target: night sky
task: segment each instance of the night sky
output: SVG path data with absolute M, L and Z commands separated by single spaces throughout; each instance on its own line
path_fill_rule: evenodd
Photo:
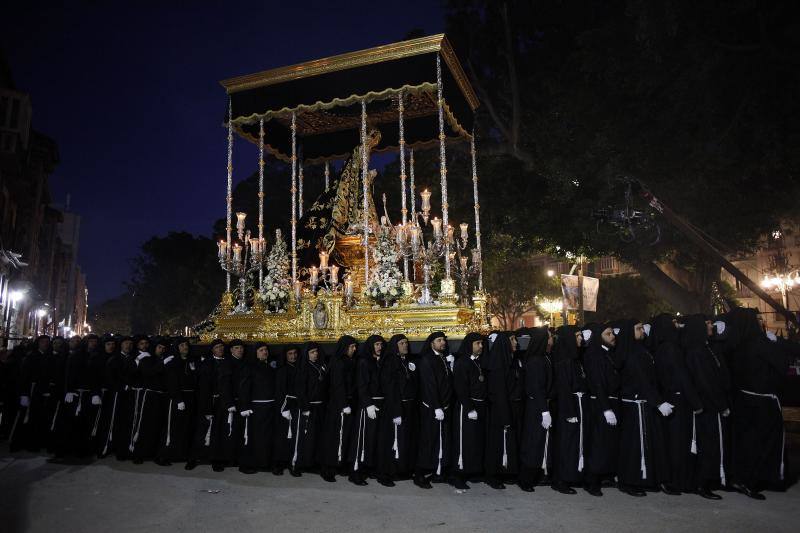
M 71 209 L 82 216 L 79 261 L 87 275 L 91 305 L 122 293 L 131 262 L 144 240 L 174 230 L 209 235 L 214 220 L 224 217 L 226 142 L 222 124 L 227 98 L 218 81 L 230 77 L 401 40 L 416 27 L 428 34 L 443 32 L 442 8 L 436 0 L 406 1 L 401 3 L 349 1 L 334 7 L 335 2 L 165 2 L 175 7 L 125 7 L 98 2 L 75 2 L 73 9 L 39 7 L 37 2 L 10 10 L 5 6 L 0 21 L 0 43 L 9 61 L 17 88 L 32 95 L 33 127 L 57 141 L 62 161 L 50 179 L 54 203 L 62 205 L 68 192 L 71 196 Z M 242 180 L 256 170 L 257 152 L 254 145 L 240 141 L 235 145 L 234 180 Z

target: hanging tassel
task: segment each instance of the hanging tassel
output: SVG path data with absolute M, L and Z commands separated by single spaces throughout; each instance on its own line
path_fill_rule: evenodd
M 692 426 L 692 437 L 690 449 L 690 453 L 697 455 L 698 451 L 697 452 L 696 433 L 696 415 L 697 414 L 693 413 Z
M 464 470 L 463 459 L 463 404 L 460 408 L 459 427 L 459 453 L 458 466 L 460 470 Z
M 503 435 L 503 445 L 502 466 L 506 469 L 508 465 L 507 448 L 507 430 L 504 426 Z
M 98 409 L 92 431 L 91 436 L 95 437 L 97 433 L 99 422 L 101 416 L 102 410 L 102 403 L 98 408 Z
M 441 477 L 441 472 L 443 453 L 443 446 L 442 425 L 442 421 L 439 421 L 439 446 L 438 461 L 436 475 Z
M 79 391 L 78 394 L 78 401 L 74 415 L 74 416 L 78 417 L 81 411 L 82 405 L 83 392 Z
M 292 467 L 294 468 L 296 464 L 298 456 L 298 449 L 300 437 L 300 420 L 301 416 L 299 408 L 298 410 L 297 423 L 296 434 L 297 436 L 295 440 L 294 452 L 292 460 Z
M 168 412 L 167 428 L 166 443 L 166 447 L 170 447 L 171 437 L 171 420 L 173 400 L 170 398 Z
M 542 468 L 545 475 L 549 474 L 548 473 L 548 469 L 547 464 L 548 464 L 548 460 L 549 436 L 550 428 L 546 428 L 546 436 L 544 450 L 542 465 Z
M 578 472 L 582 472 L 584 467 L 584 455 L 583 444 L 584 440 L 583 427 L 583 421 L 582 398 L 585 393 L 580 392 L 576 393 L 578 398 L 579 410 L 579 449 Z
M 56 422 L 60 407 L 61 401 L 58 401 L 56 407 L 52 421 L 50 429 L 51 432 L 53 432 L 55 428 Z
M 644 440 L 643 416 L 642 409 L 642 404 L 640 399 L 637 403 L 639 419 L 640 445 L 641 464 L 640 466 L 642 474 L 642 479 L 647 479 L 647 470 L 645 457 Z
M 208 427 L 205 437 L 204 443 L 206 447 L 210 446 L 211 434 L 213 422 L 213 414 L 212 416 L 209 420 Z
M 248 440 L 249 416 L 245 418 L 244 439 L 244 446 L 248 445 Z
M 145 390 L 142 401 L 141 407 L 139 411 L 139 419 L 136 427 L 136 431 L 134 435 L 133 440 L 130 447 L 130 451 L 133 452 L 134 445 L 138 440 L 140 432 L 140 429 L 143 418 L 144 409 L 146 404 L 147 394 L 148 390 Z
M 395 453 L 395 459 L 399 459 L 398 435 L 398 427 L 395 423 L 394 426 L 394 441 L 392 449 Z
M 25 415 L 23 421 L 23 425 L 27 425 L 29 421 L 29 417 L 33 401 L 33 394 L 36 384 L 34 381 L 31 385 L 29 396 L 29 404 L 26 408 Z
M 342 456 L 343 434 L 343 426 L 344 414 L 342 411 L 340 414 L 340 427 L 339 436 L 338 455 L 337 455 L 339 464 L 342 460 Z
M 115 414 L 118 392 L 115 392 L 114 396 L 114 400 L 112 406 L 112 413 L 106 440 L 102 453 L 103 457 L 107 454 L 109 446 L 113 439 L 113 430 L 115 418 Z
M 720 451 L 720 478 L 722 486 L 727 486 L 726 477 L 724 467 L 724 457 L 723 434 L 722 430 L 721 417 L 719 413 L 717 414 L 718 422 L 719 439 Z
M 232 434 L 233 416 L 233 412 L 228 411 L 228 415 L 227 422 L 229 426 L 229 431 L 228 436 L 229 438 Z

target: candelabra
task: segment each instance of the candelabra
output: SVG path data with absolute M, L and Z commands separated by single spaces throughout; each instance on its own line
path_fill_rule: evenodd
M 251 273 L 259 271 L 263 266 L 266 260 L 266 242 L 264 238 L 251 238 L 249 230 L 245 230 L 246 213 L 236 212 L 237 222 L 237 235 L 240 242 L 233 242 L 222 240 L 218 242 L 218 258 L 222 269 L 226 272 L 239 277 L 239 293 L 238 302 L 234 309 L 234 313 L 246 313 L 250 311 L 247 302 L 247 279 Z
M 308 282 L 312 292 L 315 293 L 319 290 L 325 290 L 329 292 L 334 292 L 342 287 L 339 278 L 340 266 L 333 264 L 329 264 L 329 254 L 325 251 L 320 251 L 319 256 L 320 262 L 319 266 L 312 266 L 309 268 L 304 268 L 299 271 L 301 275 L 308 275 Z
M 480 254 L 476 247 L 471 250 L 472 261 L 469 265 L 469 258 L 461 253 L 462 248 L 457 248 L 457 252 L 451 252 L 451 255 L 458 255 L 458 261 L 455 268 L 455 275 L 459 282 L 460 296 L 461 305 L 469 305 L 469 284 L 470 278 L 477 276 L 480 272 L 481 259 Z

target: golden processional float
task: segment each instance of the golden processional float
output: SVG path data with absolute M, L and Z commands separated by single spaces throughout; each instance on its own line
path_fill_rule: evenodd
M 489 329 L 481 269 L 481 240 L 473 120 L 478 101 L 445 35 L 439 34 L 229 79 L 220 82 L 228 94 L 228 142 L 226 238 L 218 243 L 220 264 L 226 272 L 226 292 L 200 337 L 204 343 L 214 338 L 290 343 L 312 340 L 327 342 L 346 334 L 361 338 L 373 333 L 406 335 L 417 341 L 438 330 L 458 339 L 470 331 Z M 258 236 L 246 229 L 246 213 L 232 213 L 232 157 L 234 133 L 259 146 Z M 449 221 L 446 146 L 448 141 L 470 141 L 474 206 L 473 244 L 470 248 L 470 224 L 463 221 L 455 232 Z M 264 227 L 264 151 L 291 166 L 290 247 L 277 229 L 269 252 Z M 389 219 L 384 195 L 384 216 L 378 218 L 371 188 L 376 172 L 368 167 L 371 153 L 399 150 L 400 221 L 394 225 Z M 432 217 L 431 191 L 416 192 L 414 180 L 414 149 L 439 146 L 441 217 Z M 325 165 L 325 189 L 306 212 L 302 211 L 303 164 Z M 331 161 L 344 161 L 338 176 L 331 176 Z M 432 287 L 432 271 L 441 272 L 440 287 Z M 238 287 L 231 287 L 232 275 L 238 278 Z

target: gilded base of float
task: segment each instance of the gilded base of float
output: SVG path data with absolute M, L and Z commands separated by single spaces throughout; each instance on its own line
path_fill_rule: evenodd
M 468 332 L 477 331 L 488 333 L 485 295 L 479 294 L 474 297 L 472 307 L 460 306 L 455 303 L 454 298 L 444 298 L 442 302 L 430 305 L 422 305 L 406 302 L 390 307 L 382 307 L 365 304 L 346 306 L 341 294 L 320 293 L 303 297 L 299 306 L 290 301 L 288 312 L 272 313 L 257 308 L 245 313 L 233 313 L 229 304 L 233 299 L 223 294 L 222 312 L 216 317 L 214 328 L 201 334 L 201 342 L 207 343 L 216 338 L 226 340 L 239 339 L 247 341 L 261 341 L 280 344 L 311 341 L 334 342 L 342 335 L 350 335 L 362 339 L 372 334 L 382 334 L 386 339 L 395 334 L 404 334 L 411 340 L 424 340 L 431 332 L 442 331 L 450 338 L 463 338 Z

